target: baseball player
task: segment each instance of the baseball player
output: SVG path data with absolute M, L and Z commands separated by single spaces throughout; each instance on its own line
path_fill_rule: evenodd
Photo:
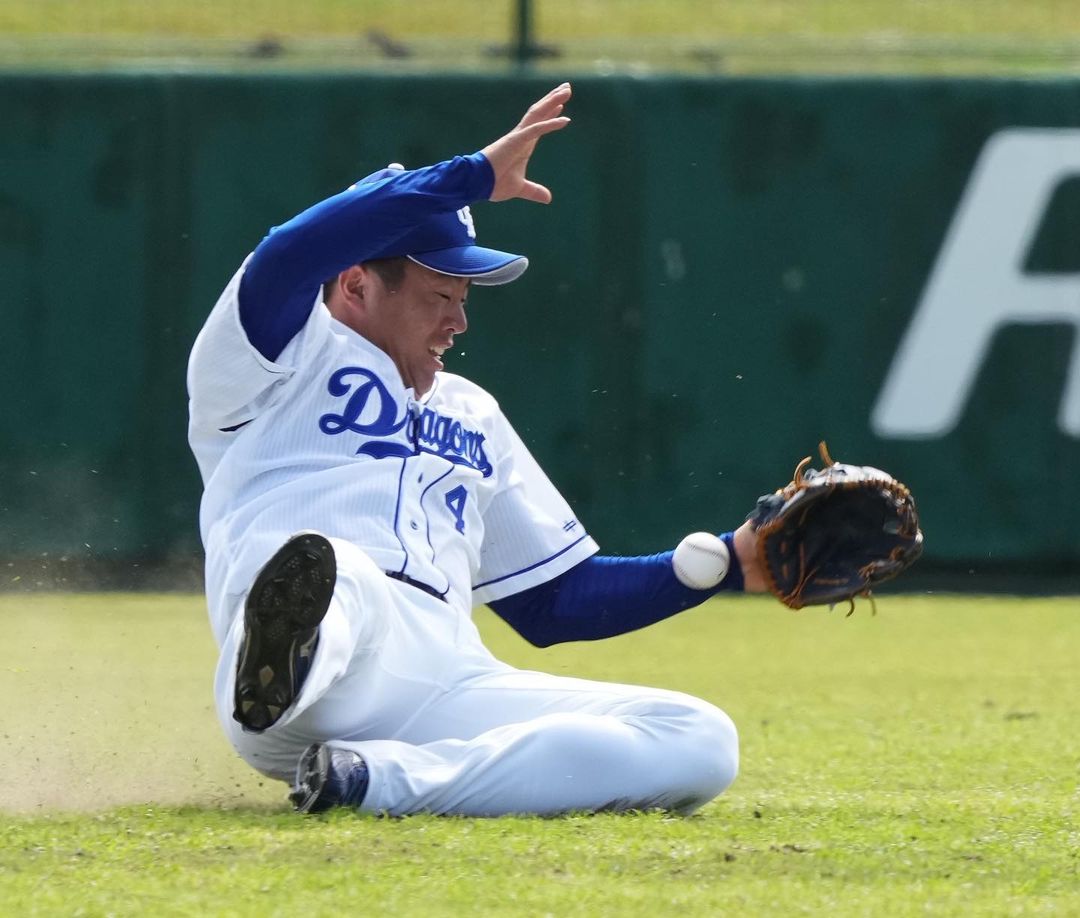
M 392 165 L 271 230 L 228 284 L 196 340 L 189 363 L 190 440 L 205 486 L 200 518 L 211 625 L 221 651 L 215 686 L 218 715 L 237 753 L 263 774 L 294 783 L 292 801 L 304 813 L 339 806 L 395 815 L 418 813 L 485 815 L 658 808 L 689 813 L 723 791 L 737 775 L 737 733 L 728 715 L 704 701 L 676 692 L 519 671 L 495 659 L 481 642 L 470 611 L 483 602 L 535 645 L 602 638 L 639 628 L 702 602 L 720 589 L 762 589 L 748 526 L 722 536 L 731 554 L 730 571 L 717 589 L 688 588 L 672 573 L 671 552 L 640 558 L 604 557 L 486 391 L 443 368 L 443 355 L 467 328 L 466 299 L 473 286 L 506 284 L 526 270 L 526 258 L 478 245 L 469 203 L 519 198 L 547 204 L 550 190 L 526 178 L 528 160 L 539 139 L 566 126 L 571 87 L 564 83 L 537 101 L 514 129 L 479 152 L 410 171 Z

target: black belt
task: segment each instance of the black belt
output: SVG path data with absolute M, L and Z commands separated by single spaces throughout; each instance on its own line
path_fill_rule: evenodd
M 420 590 L 437 599 L 446 602 L 445 594 L 441 593 L 432 587 L 401 572 L 393 571 L 385 571 L 386 575 L 392 579 L 405 583 Z

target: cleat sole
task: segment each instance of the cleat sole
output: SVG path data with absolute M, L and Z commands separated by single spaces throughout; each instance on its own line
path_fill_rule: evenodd
M 318 641 L 318 628 L 328 609 L 336 581 L 336 563 L 332 546 L 326 538 L 316 533 L 302 533 L 289 540 L 267 563 L 256 578 L 245 605 L 244 634 L 239 653 L 234 698 L 234 719 L 250 732 L 262 732 L 277 722 L 298 695 Z

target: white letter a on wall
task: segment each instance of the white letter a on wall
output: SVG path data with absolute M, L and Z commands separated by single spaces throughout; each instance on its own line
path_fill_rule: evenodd
M 1021 268 L 1053 194 L 1062 181 L 1080 173 L 1080 130 L 1010 129 L 994 134 L 983 147 L 922 297 L 898 349 L 870 420 L 878 436 L 927 438 L 945 435 L 958 423 L 996 330 L 1012 323 L 1070 323 L 1078 328 L 1058 417 L 1063 433 L 1080 438 L 1080 273 L 1025 274 Z

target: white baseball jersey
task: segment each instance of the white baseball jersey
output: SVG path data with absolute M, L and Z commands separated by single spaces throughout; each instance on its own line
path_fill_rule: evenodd
M 226 288 L 197 339 L 189 363 L 190 440 L 205 486 L 200 516 L 212 627 L 220 645 L 258 569 L 295 531 L 309 529 L 356 544 L 384 571 L 400 574 L 428 587 L 459 609 L 505 597 L 552 579 L 596 552 L 597 547 L 511 427 L 494 398 L 460 376 L 439 372 L 432 390 L 416 400 L 388 356 L 351 329 L 335 320 L 319 299 L 304 326 L 274 362 L 253 348 L 240 324 L 237 299 L 242 267 Z

